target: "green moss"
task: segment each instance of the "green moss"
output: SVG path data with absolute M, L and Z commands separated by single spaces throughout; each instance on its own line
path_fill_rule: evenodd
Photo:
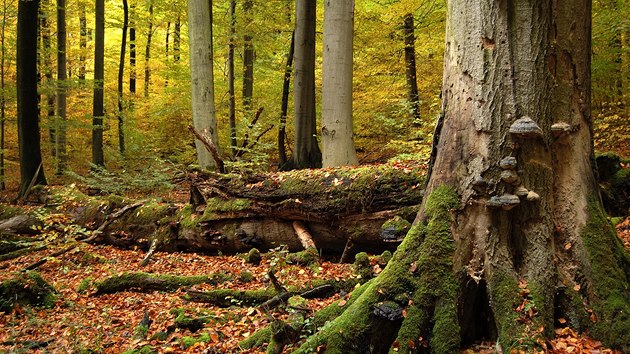
M 490 299 L 498 329 L 499 338 L 498 339 L 504 351 L 514 346 L 514 339 L 519 337 L 524 332 L 524 328 L 517 321 L 518 315 L 515 309 L 520 303 L 523 300 L 519 293 L 518 280 L 511 274 L 498 271 L 490 276 L 488 280 L 489 284 Z
M 256 248 L 252 248 L 247 254 L 245 258 L 246 262 L 254 265 L 258 265 L 260 264 L 262 260 L 262 256 L 260 251 Z
M 624 352 L 630 352 L 630 257 L 618 238 L 614 229 L 599 206 L 599 201 L 594 197 L 589 204 L 589 217 L 585 226 L 582 231 L 581 236 L 589 258 L 592 269 L 592 282 L 594 297 L 591 304 L 599 320 L 593 326 L 593 335 L 607 345 L 620 349 Z
M 134 349 L 123 352 L 123 354 L 153 354 L 158 352 L 154 350 L 153 349 L 150 345 L 149 345 L 145 345 L 139 349 Z
M 244 271 L 240 273 L 238 279 L 239 281 L 244 283 L 248 283 L 253 281 L 254 277 L 253 273 L 249 271 Z
M 397 239 L 405 236 L 411 227 L 411 223 L 410 223 L 405 219 L 399 216 L 394 217 L 384 222 L 381 226 L 381 234 L 384 239 Z
M 0 311 L 7 313 L 11 312 L 16 304 L 50 307 L 53 307 L 56 300 L 56 290 L 40 276 L 38 272 L 31 271 L 16 274 L 15 276 L 0 283 Z
M 270 341 L 272 331 L 270 326 L 268 326 L 256 332 L 249 337 L 239 342 L 239 349 L 249 349 L 261 346 L 266 343 Z
M 143 339 L 147 337 L 149 328 L 148 325 L 137 325 L 134 331 L 134 338 L 139 339 Z
M 187 336 L 185 336 L 180 338 L 180 342 L 184 350 L 192 347 L 193 346 L 197 343 L 201 342 L 206 343 L 210 342 L 210 337 L 209 333 L 204 333 L 197 337 Z
M 391 259 L 393 255 L 392 255 L 391 251 L 387 250 L 383 252 L 382 253 L 378 259 L 378 263 L 382 266 L 384 266 L 388 264 Z
M 204 327 L 205 323 L 208 321 L 208 317 L 191 317 L 186 315 L 186 310 L 181 308 L 170 309 L 171 314 L 175 315 L 175 320 L 174 320 L 176 328 L 186 329 L 192 332 L 196 332 Z
M 360 252 L 355 255 L 355 260 L 353 264 L 354 273 L 361 279 L 368 280 L 373 277 L 373 272 L 368 255 L 364 252 Z
M 78 284 L 76 291 L 77 291 L 77 293 L 83 293 L 89 289 L 92 284 L 92 278 L 90 277 L 88 277 L 84 279 Z
M 319 261 L 319 254 L 316 248 L 310 248 L 303 251 L 288 254 L 286 257 L 286 261 L 291 264 L 305 265 L 309 265 Z

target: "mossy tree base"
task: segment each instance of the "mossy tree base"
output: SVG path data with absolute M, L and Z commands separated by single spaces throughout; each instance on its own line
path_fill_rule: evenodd
M 0 311 L 7 313 L 11 312 L 15 305 L 27 305 L 52 307 L 56 299 L 56 290 L 39 275 L 39 273 L 30 271 L 20 273 L 11 278 L 0 283 Z

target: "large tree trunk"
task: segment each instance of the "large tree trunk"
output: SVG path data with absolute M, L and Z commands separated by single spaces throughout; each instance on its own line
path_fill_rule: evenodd
M 293 32 L 291 38 L 291 42 L 289 50 L 286 57 L 286 62 L 283 80 L 283 87 L 281 101 L 281 109 L 277 144 L 278 142 L 278 154 L 279 158 L 278 162 L 278 166 L 282 166 L 287 162 L 286 147 L 286 125 L 288 109 L 288 104 L 290 85 L 294 57 L 295 37 L 295 32 Z
M 322 78 L 322 139 L 323 167 L 332 167 L 358 164 L 353 138 L 352 99 L 353 59 L 354 0 L 324 1 L 324 28 Z
M 94 89 L 93 106 L 92 139 L 92 164 L 99 166 L 104 166 L 103 136 L 104 128 L 104 109 L 103 105 L 104 85 L 104 18 L 104 0 L 95 0 L 95 37 L 94 60 Z
M 0 26 L 0 190 L 5 190 L 6 186 L 5 181 L 5 156 L 4 152 L 5 146 L 5 130 L 6 108 L 7 105 L 5 91 L 5 79 L 6 43 L 6 31 L 7 9 L 7 5 L 6 0 L 3 0 L 2 15 L 2 23 Z
M 131 0 L 130 8 L 129 25 L 129 38 L 130 60 L 130 67 L 129 88 L 129 92 L 134 96 L 136 92 L 136 81 L 137 77 L 136 66 L 136 20 L 135 1 Z
M 630 294 L 629 287 L 630 259 L 603 213 L 592 165 L 592 144 L 590 106 L 590 1 L 525 2 L 491 1 L 475 2 L 451 0 L 448 6 L 443 94 L 444 120 L 437 144 L 437 153 L 423 203 L 414 225 L 386 268 L 341 316 L 310 338 L 298 352 L 312 352 L 316 347 L 342 353 L 383 352 L 395 348 L 400 352 L 454 353 L 464 344 L 483 339 L 497 339 L 504 353 L 516 349 L 533 350 L 545 337 L 553 335 L 554 321 L 561 317 L 578 330 L 590 329 L 592 336 L 626 352 L 630 351 Z
M 227 63 L 228 71 L 227 76 L 228 84 L 229 106 L 230 145 L 232 152 L 232 156 L 236 156 L 237 152 L 236 112 L 235 99 L 235 68 L 234 64 L 235 54 L 236 26 L 236 0 L 230 0 L 229 6 L 230 26 L 230 34 L 228 46 L 228 52 Z
M 145 49 L 144 77 L 144 97 L 147 98 L 149 97 L 149 91 L 151 70 L 150 66 L 151 48 L 152 39 L 153 33 L 153 12 L 154 14 L 153 6 L 153 2 L 154 1 L 150 0 L 148 9 L 149 13 L 147 37 L 147 41 Z
M 37 88 L 37 29 L 39 0 L 18 2 L 17 55 L 17 114 L 20 167 L 20 185 L 19 196 L 24 198 L 33 184 L 46 184 L 40 146 L 40 135 L 38 111 Z
M 322 167 L 322 158 L 316 135 L 315 71 L 315 60 L 316 0 L 296 0 L 295 54 L 294 108 L 295 112 L 295 138 L 293 154 L 290 160 L 283 166 L 284 170 Z
M 80 26 L 79 41 L 79 67 L 78 78 L 80 83 L 83 84 L 85 83 L 86 75 L 86 68 L 87 46 L 87 20 L 85 7 L 81 4 L 82 5 L 80 10 L 79 19 Z
M 200 132 L 204 132 L 210 136 L 213 143 L 218 147 L 218 135 L 215 114 L 212 51 L 211 12 L 210 3 L 206 0 L 188 0 L 189 31 L 190 47 L 190 64 L 192 95 L 192 103 L 193 123 L 196 130 Z M 198 162 L 201 167 L 206 168 L 215 166 L 215 162 L 210 153 L 200 140 L 195 140 Z M 176 33 L 179 27 L 176 23 Z

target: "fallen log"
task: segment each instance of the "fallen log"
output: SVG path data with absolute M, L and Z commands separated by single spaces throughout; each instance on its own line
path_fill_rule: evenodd
M 231 279 L 231 276 L 221 273 L 215 273 L 209 276 L 186 276 L 164 275 L 156 275 L 140 272 L 135 273 L 124 273 L 120 275 L 110 277 L 95 283 L 96 290 L 94 295 L 98 295 L 131 290 L 131 291 L 146 292 L 157 290 L 160 291 L 172 292 L 184 287 L 205 283 L 216 285 Z

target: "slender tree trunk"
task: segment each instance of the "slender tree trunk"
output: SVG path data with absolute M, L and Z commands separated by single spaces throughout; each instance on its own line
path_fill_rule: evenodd
M 407 13 L 404 17 L 403 29 L 404 34 L 406 77 L 408 92 L 408 100 L 412 111 L 413 121 L 413 125 L 418 127 L 422 125 L 421 123 L 420 102 L 417 83 L 416 54 L 415 49 L 415 30 L 414 17 L 412 13 Z
M 104 166 L 103 140 L 104 122 L 103 94 L 104 82 L 104 0 L 95 0 L 95 41 L 94 64 L 94 87 L 93 112 L 92 151 L 92 164 L 99 166 Z
M 170 55 L 169 51 L 170 35 L 171 21 L 167 22 L 166 38 L 165 41 L 165 56 L 168 60 L 169 53 Z
M 218 138 L 215 114 L 212 51 L 211 18 L 211 7 L 208 0 L 188 0 L 188 17 L 190 52 L 190 62 L 191 80 L 193 125 L 197 131 L 208 134 L 218 148 Z M 215 162 L 201 141 L 195 140 L 198 162 L 202 168 L 215 167 Z M 179 30 L 179 24 L 176 24 L 176 34 Z
M 50 150 L 53 157 L 56 157 L 56 135 L 57 119 L 55 115 L 55 103 L 56 99 L 55 92 L 53 85 L 54 78 L 53 73 L 53 54 L 49 16 L 50 4 L 49 0 L 44 0 L 41 4 L 39 11 L 40 34 L 42 43 L 42 52 L 38 54 L 42 60 L 41 61 L 40 70 L 44 73 L 46 89 L 41 91 L 44 91 L 46 95 L 46 115 L 47 119 L 46 124 L 48 128 L 51 149 Z M 38 95 L 42 94 L 38 90 Z
M 151 50 L 151 46 L 153 31 L 153 1 L 149 0 L 149 20 L 148 27 L 147 40 L 145 52 L 145 60 L 144 91 L 144 97 L 149 97 L 150 76 L 151 74 L 150 64 Z
M 129 91 L 133 96 L 136 92 L 136 80 L 137 76 L 136 69 L 136 23 L 135 0 L 131 0 L 129 18 L 129 32 L 130 66 Z
M 178 15 L 177 19 L 174 25 L 173 42 L 173 57 L 175 62 L 178 62 L 180 59 L 181 27 L 181 16 Z
M 322 166 L 322 156 L 318 145 L 316 133 L 315 73 L 315 50 L 316 0 L 297 0 L 296 5 L 295 54 L 294 108 L 295 112 L 295 146 L 292 157 L 282 168 L 289 169 L 317 168 Z
M 79 69 L 78 78 L 80 83 L 83 84 L 85 83 L 86 75 L 87 46 L 87 20 L 85 7 L 81 6 L 80 10 L 79 21 L 80 26 L 79 51 Z
M 288 109 L 288 104 L 293 63 L 295 42 L 295 31 L 292 31 L 291 42 L 289 50 L 287 54 L 285 69 L 283 80 L 283 88 L 281 100 L 281 108 L 280 121 L 278 133 L 278 145 L 279 161 L 278 166 L 282 166 L 287 163 L 286 146 L 285 147 L 286 135 L 286 125 Z
M 230 138 L 230 143 L 232 151 L 232 155 L 236 157 L 237 151 L 237 143 L 236 120 L 235 93 L 235 84 L 234 61 L 236 29 L 236 16 L 235 12 L 236 8 L 236 0 L 230 0 L 229 8 L 230 24 L 230 35 L 228 47 L 228 56 L 227 60 L 228 70 L 228 78 L 229 112 Z
M 67 162 L 66 143 L 66 102 L 67 88 L 66 31 L 66 9 L 65 0 L 57 0 L 57 91 L 57 116 L 55 121 L 57 122 L 55 129 L 55 148 L 57 159 L 56 174 L 61 175 L 66 169 Z
M 127 0 L 123 0 L 123 7 L 124 15 L 122 33 L 122 37 L 120 55 L 118 75 L 118 109 L 117 113 L 118 119 L 118 133 L 119 149 L 120 153 L 124 155 L 125 151 L 124 126 L 125 117 L 124 96 L 123 98 L 124 75 L 125 55 L 127 40 L 128 19 L 129 17 Z
M 18 4 L 17 49 L 17 107 L 18 139 L 21 177 L 20 182 L 19 196 L 24 197 L 32 184 L 46 184 L 40 146 L 40 133 L 38 112 L 37 91 L 37 46 L 38 38 L 37 33 L 39 0 L 26 1 L 20 0 Z
M 594 173 L 590 106 L 591 0 L 529 1 L 517 2 L 486 0 L 478 2 L 451 0 L 448 5 L 443 92 L 443 123 L 437 133 L 435 161 L 416 222 L 384 270 L 340 316 L 309 339 L 296 353 L 311 352 L 324 346 L 328 352 L 350 353 L 399 351 L 406 352 L 456 353 L 462 345 L 482 339 L 497 339 L 502 352 L 545 350 L 544 338 L 553 336 L 555 321 L 562 317 L 574 329 L 585 330 L 608 345 L 630 353 L 630 284 L 630 258 L 604 214 Z
M 245 114 L 249 120 L 252 110 L 253 91 L 254 73 L 254 55 L 255 57 L 253 42 L 253 38 L 249 28 L 253 19 L 252 9 L 253 11 L 253 0 L 243 0 L 243 18 L 245 25 L 245 33 L 243 38 L 244 42 L 243 59 L 243 87 L 242 92 L 243 102 L 243 106 Z
M 324 5 L 324 32 L 322 76 L 322 139 L 323 167 L 331 167 L 358 164 L 353 138 L 352 99 L 353 61 L 353 46 L 354 0 L 325 0 Z
M 2 7 L 2 23 L 0 27 L 0 190 L 6 190 L 5 175 L 5 156 L 4 152 L 5 146 L 5 130 L 6 108 L 5 81 L 5 71 L 6 49 L 6 35 L 7 7 L 6 0 L 3 0 Z

